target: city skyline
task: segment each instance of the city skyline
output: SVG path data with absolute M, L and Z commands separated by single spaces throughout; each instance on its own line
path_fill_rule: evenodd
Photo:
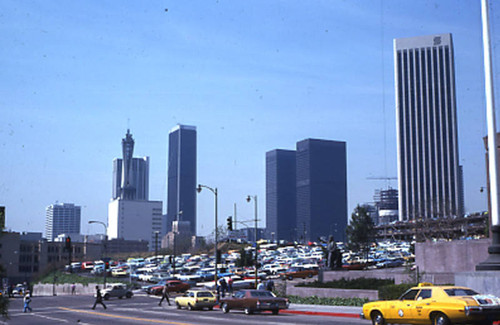
M 423 3 L 346 1 L 320 2 L 307 7 L 301 2 L 277 3 L 258 2 L 253 4 L 195 2 L 191 4 L 170 3 L 166 12 L 164 2 L 154 1 L 143 4 L 128 2 L 118 9 L 110 4 L 90 1 L 84 7 L 58 2 L 38 4 L 3 1 L 0 8 L 6 14 L 0 23 L 5 35 L 0 57 L 4 71 L 0 79 L 2 94 L 0 107 L 5 122 L 0 129 L 3 159 L 0 166 L 0 205 L 6 205 L 6 228 L 18 231 L 43 231 L 45 207 L 52 201 L 74 202 L 82 207 L 82 233 L 101 231 L 97 226 L 86 225 L 88 220 L 106 220 L 112 177 L 111 160 L 120 155 L 115 142 L 128 127 L 141 142 L 136 156 L 150 156 L 150 200 L 166 199 L 166 146 L 169 128 L 176 124 L 196 125 L 200 136 L 198 140 L 198 182 L 219 189 L 219 220 L 221 225 L 237 203 L 239 220 L 253 218 L 253 207 L 244 201 L 248 194 L 259 196 L 259 227 L 265 227 L 265 153 L 274 148 L 293 149 L 296 139 L 312 138 L 337 139 L 347 142 L 348 213 L 357 205 L 371 201 L 375 189 L 384 188 L 386 183 L 366 178 L 396 176 L 396 137 L 393 50 L 392 39 L 450 32 L 454 37 L 460 164 L 464 166 L 465 212 L 486 210 L 486 195 L 479 190 L 486 185 L 483 138 L 486 133 L 480 16 L 480 3 L 465 1 L 430 1 Z M 198 234 L 205 235 L 213 231 L 213 196 L 198 195 Z

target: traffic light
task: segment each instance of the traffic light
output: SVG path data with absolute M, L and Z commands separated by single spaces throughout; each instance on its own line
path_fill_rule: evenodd
M 109 261 L 106 261 L 105 264 L 105 269 L 107 272 L 110 268 L 110 266 Z
M 227 229 L 230 231 L 234 230 L 233 229 L 232 220 L 232 216 L 229 216 L 227 219 Z
M 221 250 L 217 250 L 216 253 L 216 263 L 219 264 L 221 263 Z
M 71 239 L 68 235 L 68 237 L 66 237 L 65 242 L 65 248 L 67 251 L 71 251 Z

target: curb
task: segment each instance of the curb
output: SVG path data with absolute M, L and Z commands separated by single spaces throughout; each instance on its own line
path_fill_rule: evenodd
M 348 313 L 328 312 L 324 312 L 304 311 L 297 310 L 283 309 L 285 310 L 280 310 L 280 313 L 299 314 L 304 315 L 325 316 L 334 317 L 355 318 L 360 318 L 359 314 Z

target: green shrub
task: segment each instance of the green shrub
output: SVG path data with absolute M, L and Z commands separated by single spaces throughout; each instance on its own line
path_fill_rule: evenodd
M 393 300 L 397 299 L 407 290 L 416 285 L 414 284 L 410 284 L 405 283 L 401 284 L 397 284 L 399 285 L 393 284 L 384 286 L 379 289 L 379 299 L 382 300 Z
M 361 306 L 365 303 L 369 301 L 368 299 L 364 298 L 345 298 L 331 297 L 325 298 L 314 296 L 306 297 L 302 297 L 290 295 L 286 297 L 290 303 L 303 304 L 322 305 L 345 306 Z
M 356 289 L 375 290 L 379 290 L 381 287 L 394 284 L 394 280 L 392 279 L 361 278 L 353 279 L 349 279 L 341 278 L 343 279 L 333 281 L 325 282 L 317 282 L 319 281 L 301 283 L 296 286 L 301 287 L 327 288 L 349 289 Z

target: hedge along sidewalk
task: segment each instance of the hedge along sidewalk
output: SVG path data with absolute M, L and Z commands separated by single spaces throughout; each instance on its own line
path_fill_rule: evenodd
M 350 298 L 328 297 L 316 297 L 318 296 L 301 297 L 292 295 L 288 295 L 287 298 L 291 304 L 298 305 L 308 305 L 323 306 L 346 307 L 359 307 L 370 300 L 363 298 Z

